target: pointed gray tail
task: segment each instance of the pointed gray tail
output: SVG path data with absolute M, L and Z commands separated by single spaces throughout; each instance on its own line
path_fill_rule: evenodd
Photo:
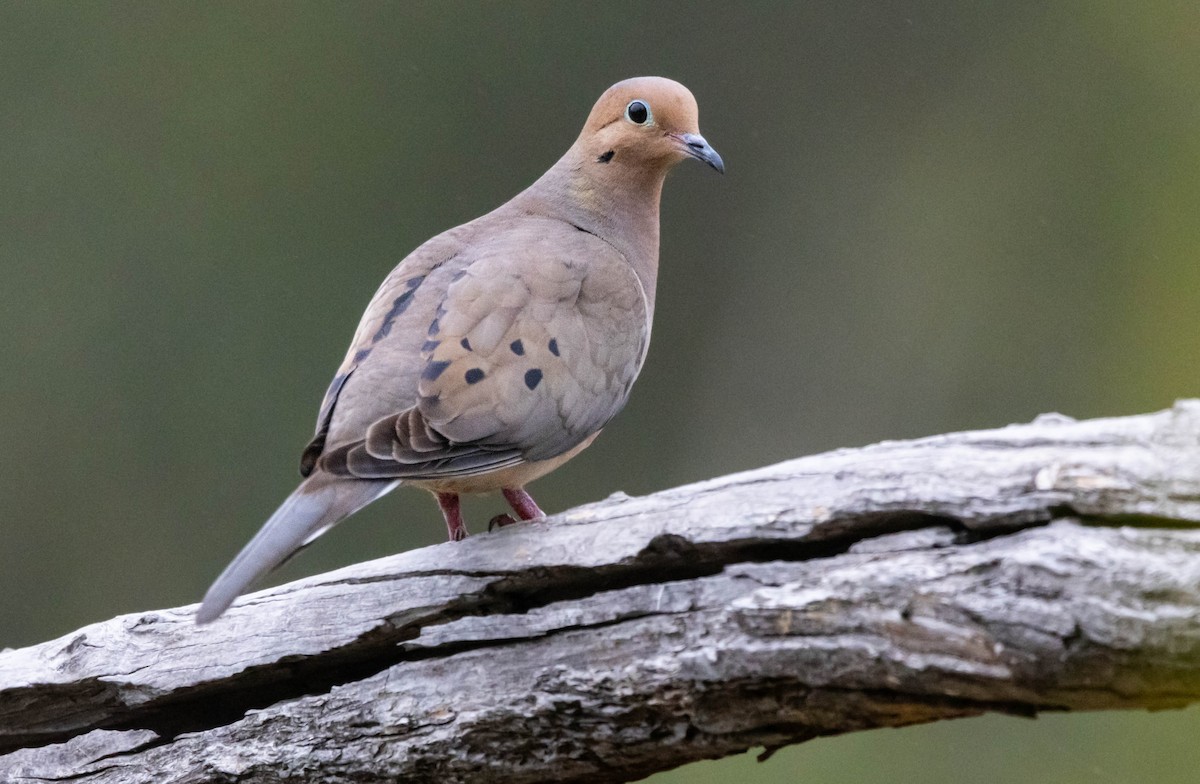
M 306 480 L 289 496 L 209 588 L 195 617 L 197 625 L 208 623 L 219 617 L 238 596 L 264 575 L 280 565 L 293 554 L 340 521 L 393 488 L 397 482 L 334 478 L 319 473 Z

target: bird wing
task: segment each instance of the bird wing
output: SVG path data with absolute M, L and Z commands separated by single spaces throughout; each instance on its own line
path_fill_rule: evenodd
M 602 239 L 558 221 L 528 219 L 515 230 L 495 233 L 457 257 L 461 266 L 456 267 L 420 338 L 414 403 L 371 422 L 361 437 L 343 443 L 321 456 L 319 465 L 336 474 L 373 478 L 434 479 L 479 474 L 528 461 L 544 460 L 566 453 L 603 427 L 623 406 L 643 360 L 649 336 L 648 310 L 644 289 L 624 257 Z

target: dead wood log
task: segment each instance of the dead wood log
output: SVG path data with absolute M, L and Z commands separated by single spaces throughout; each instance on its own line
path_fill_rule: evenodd
M 196 628 L 189 607 L 121 616 L 37 646 L 0 653 L 0 781 L 129 784 L 140 782 L 626 781 L 697 760 L 867 728 L 904 725 L 985 713 L 1177 707 L 1200 699 L 1200 401 L 1184 401 L 1161 413 L 1078 422 L 1052 414 L 1025 425 L 835 451 L 638 498 L 618 496 L 529 524 L 365 563 L 249 595 L 213 626 Z

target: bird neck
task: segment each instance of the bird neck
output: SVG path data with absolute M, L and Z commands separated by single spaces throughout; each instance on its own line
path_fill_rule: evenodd
M 577 143 L 535 183 L 513 201 L 517 208 L 565 221 L 606 241 L 625 257 L 642 283 L 651 315 L 653 310 L 658 266 L 660 200 L 666 169 L 617 165 L 616 161 L 606 164 L 594 162 Z

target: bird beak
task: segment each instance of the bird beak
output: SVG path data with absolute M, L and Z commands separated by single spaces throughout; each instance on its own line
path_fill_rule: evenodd
M 724 175 L 725 167 L 721 157 L 700 134 L 687 133 L 674 135 L 683 145 L 686 154 L 707 164 L 720 173 Z

